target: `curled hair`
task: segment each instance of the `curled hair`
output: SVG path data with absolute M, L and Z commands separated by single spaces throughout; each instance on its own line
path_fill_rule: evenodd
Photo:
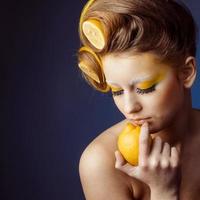
M 82 20 L 85 21 L 92 18 L 96 19 L 100 21 L 104 30 L 105 40 L 106 38 L 106 44 L 103 49 L 97 49 L 89 42 L 80 29 L 79 32 L 82 45 L 90 47 L 99 58 L 104 55 L 111 53 L 119 53 L 123 52 L 138 53 L 151 52 L 159 56 L 161 60 L 169 62 L 178 65 L 182 64 L 187 56 L 196 56 L 196 43 L 197 27 L 190 11 L 183 3 L 173 0 L 94 0 L 85 13 Z M 97 76 L 99 76 L 100 84 L 93 80 L 83 72 L 86 79 L 96 89 L 102 91 L 108 91 L 104 75 L 102 70 L 102 66 L 96 64 L 94 60 L 88 58 L 87 52 L 78 52 L 78 58 L 79 62 L 83 59 L 87 60 L 88 65 L 91 70 L 96 71 Z M 177 58 L 181 58 L 178 61 Z

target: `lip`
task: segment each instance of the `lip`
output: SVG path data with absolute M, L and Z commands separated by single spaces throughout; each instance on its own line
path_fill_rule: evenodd
M 134 119 L 130 119 L 130 122 L 137 126 L 140 125 L 141 125 L 147 121 L 149 121 L 147 120 L 151 118 L 149 117 L 145 118 L 140 118 Z

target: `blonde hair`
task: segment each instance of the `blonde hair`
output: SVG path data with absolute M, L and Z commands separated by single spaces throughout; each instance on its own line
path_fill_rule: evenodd
M 92 2 L 84 11 L 84 15 L 82 12 L 81 20 L 82 22 L 91 19 L 99 20 L 103 28 L 106 42 L 104 48 L 100 49 L 95 48 L 84 35 L 80 24 L 79 34 L 80 36 L 81 45 L 87 47 L 90 51 L 79 50 L 77 54 L 78 62 L 87 63 L 88 70 L 90 71 L 98 77 L 98 81 L 93 78 L 83 70 L 82 71 L 83 76 L 90 85 L 101 92 L 108 92 L 109 88 L 106 82 L 101 63 L 97 62 L 96 55 L 101 62 L 101 57 L 110 53 L 119 53 L 124 52 L 135 53 L 152 52 L 159 56 L 163 61 L 167 61 L 172 63 L 181 64 L 188 55 L 195 56 L 196 54 L 196 37 L 197 27 L 190 11 L 184 4 L 173 0 L 92 0 Z M 177 57 L 182 59 L 177 61 Z

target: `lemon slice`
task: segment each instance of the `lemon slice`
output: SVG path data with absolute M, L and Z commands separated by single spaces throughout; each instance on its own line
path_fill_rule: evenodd
M 97 57 L 97 54 L 90 48 L 86 46 L 84 46 L 80 48 L 79 51 L 80 52 L 85 51 L 91 54 L 93 55 L 91 56 L 95 56 L 94 57 L 100 66 L 102 67 L 102 64 L 100 59 L 98 55 Z
M 79 24 L 79 30 L 81 41 L 83 39 L 82 32 L 82 26 L 84 19 L 86 12 L 87 14 L 88 9 L 93 3 L 95 0 L 89 0 L 85 5 L 81 13 Z
M 78 65 L 81 70 L 90 77 L 98 83 L 100 84 L 101 82 L 99 78 L 95 72 L 91 69 L 88 67 L 87 63 L 85 63 L 82 61 L 80 61 Z M 102 65 L 101 60 L 97 54 L 90 48 L 86 46 L 84 46 L 79 49 L 79 52 L 84 51 L 85 51 L 93 55 L 96 60 L 101 68 L 102 68 Z M 101 88 L 100 90 L 101 92 L 105 92 L 105 93 L 109 91 L 110 91 L 110 85 L 109 87 L 107 83 L 105 88 Z M 103 81 L 105 81 L 105 76 L 103 76 Z
M 82 25 L 82 29 L 84 34 L 91 44 L 96 48 L 100 50 L 104 48 L 105 44 L 104 30 L 103 29 L 101 22 L 95 19 L 89 19 L 85 21 L 84 21 Z
M 91 78 L 97 82 L 100 83 L 99 76 L 98 78 L 97 74 L 90 69 L 88 67 L 84 62 L 80 62 L 78 65 L 81 70 Z
M 96 81 L 96 82 L 100 84 L 101 83 L 99 77 L 98 78 L 97 74 L 87 67 L 87 66 L 84 62 L 80 62 L 78 65 L 81 70 L 91 78 Z M 110 89 L 110 88 L 107 84 L 106 86 L 103 90 L 103 88 L 100 89 L 101 92 L 105 92 L 105 93 L 111 90 Z
M 90 77 L 97 82 L 100 83 L 100 80 L 96 73 L 91 69 L 87 66 L 87 63 L 84 63 L 82 60 L 78 65 L 81 70 Z M 88 53 L 92 54 L 92 55 L 96 60 L 100 66 L 101 68 L 102 63 L 101 65 L 101 61 L 100 58 L 96 55 L 94 51 L 88 47 L 84 46 L 80 48 L 79 51 L 79 52 L 84 51 L 88 52 Z

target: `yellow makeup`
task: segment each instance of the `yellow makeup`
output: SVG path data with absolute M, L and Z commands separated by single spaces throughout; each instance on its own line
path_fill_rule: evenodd
M 141 89 L 145 89 L 149 88 L 154 85 L 161 81 L 161 79 L 162 81 L 164 77 L 164 73 L 161 73 L 155 77 L 151 80 L 145 81 L 138 84 L 137 87 Z
M 116 92 L 121 90 L 121 88 L 114 87 L 110 85 L 109 85 L 111 89 L 112 92 Z
M 164 79 L 166 73 L 163 72 L 159 74 L 154 77 L 150 80 L 144 81 L 140 83 L 139 83 L 135 86 L 140 89 L 147 89 L 156 84 L 162 80 Z M 109 88 L 110 86 L 112 92 L 117 92 L 122 90 L 122 88 L 116 87 L 109 85 Z

